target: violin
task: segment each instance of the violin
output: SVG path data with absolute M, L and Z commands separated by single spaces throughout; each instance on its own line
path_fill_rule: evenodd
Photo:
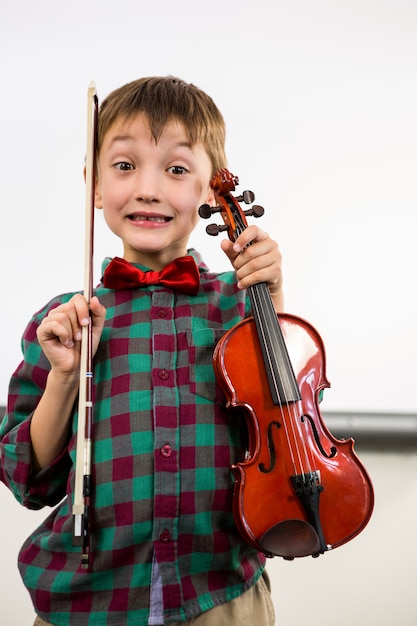
M 322 391 L 330 385 L 326 377 L 324 345 L 320 335 L 307 321 L 290 314 L 276 314 L 266 282 L 248 288 L 252 309 L 252 316 L 238 323 L 219 340 L 213 355 L 213 365 L 217 379 L 226 396 L 228 409 L 242 412 L 247 421 L 248 444 L 245 458 L 230 467 L 234 477 L 233 510 L 236 525 L 244 540 L 268 557 L 279 556 L 289 560 L 310 555 L 315 557 L 350 541 L 364 529 L 372 514 L 374 499 L 372 483 L 354 450 L 354 439 L 338 440 L 326 428 L 319 411 L 319 401 Z M 205 230 L 213 236 L 225 230 L 233 242 L 247 227 L 246 215 L 260 217 L 265 211 L 257 204 L 244 211 L 239 203 L 252 204 L 255 198 L 253 192 L 247 191 L 236 197 L 231 194 L 240 181 L 225 168 L 216 171 L 210 183 L 217 204 L 214 208 L 204 203 L 199 209 L 200 217 L 207 218 L 219 211 L 223 220 L 223 225 L 210 224 Z

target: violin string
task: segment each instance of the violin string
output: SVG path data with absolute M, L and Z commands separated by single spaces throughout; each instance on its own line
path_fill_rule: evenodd
M 299 437 L 296 436 L 295 427 L 297 423 L 295 408 L 296 402 L 293 401 L 295 397 L 299 397 L 299 390 L 288 356 L 282 332 L 274 309 L 272 305 L 270 320 L 271 328 L 275 328 L 276 343 L 273 346 L 275 359 L 280 361 L 280 366 L 278 370 L 284 378 L 284 396 L 283 400 L 288 412 L 290 419 L 286 419 L 286 412 L 282 411 L 287 431 L 291 432 L 293 444 L 297 456 L 299 469 L 295 468 L 295 474 L 304 472 L 304 465 L 299 444 Z M 286 389 L 295 389 L 295 393 L 289 397 L 286 392 Z M 269 290 L 264 293 L 269 297 Z M 288 420 L 290 428 L 287 425 Z
M 275 395 L 278 403 L 274 402 L 281 414 L 281 420 L 284 430 L 294 472 L 298 474 L 296 456 L 300 465 L 300 454 L 294 433 L 292 439 L 296 442 L 295 451 L 291 441 L 287 420 L 285 415 L 284 406 L 289 407 L 289 400 L 286 389 L 290 387 L 286 369 L 283 365 L 281 357 L 281 367 L 277 368 L 284 375 L 279 382 L 277 373 L 273 363 L 277 363 L 280 356 L 274 345 L 271 334 L 271 330 L 276 323 L 276 315 L 275 310 L 271 314 L 272 300 L 269 307 L 268 298 L 262 297 L 263 293 L 269 295 L 266 285 L 264 290 L 259 285 L 255 285 L 252 291 L 253 296 L 252 300 L 254 316 L 258 323 L 257 325 L 260 335 L 259 339 L 265 348 L 265 353 L 267 360 L 265 366 L 269 372 L 271 382 L 274 386 Z
M 292 368 L 282 331 L 266 284 L 264 289 L 260 286 L 255 286 L 254 301 L 262 336 L 268 357 L 268 364 L 264 364 L 270 368 L 270 372 L 277 394 L 280 398 L 280 410 L 287 441 L 291 456 L 295 473 L 305 474 L 307 469 L 305 465 L 309 466 L 311 472 L 312 465 L 305 437 L 302 432 L 305 428 L 305 421 L 301 419 L 303 413 L 302 406 L 302 401 L 296 378 Z M 290 417 L 289 421 L 290 429 L 288 426 L 285 412 L 282 407 L 286 406 Z M 274 362 L 279 364 L 278 373 L 273 366 Z M 277 379 L 279 373 L 282 378 L 280 386 Z M 299 471 L 296 466 L 295 457 L 298 457 Z M 281 394 L 278 393 L 278 387 L 282 388 Z M 292 437 L 293 445 L 290 439 L 290 430 Z M 262 316 L 259 311 L 264 312 Z M 272 340 L 275 336 L 276 341 Z
M 271 391 L 275 405 L 274 395 L 278 402 L 288 447 L 295 475 L 300 474 L 305 475 L 305 462 L 312 467 L 307 450 L 306 442 L 301 432 L 302 401 L 296 378 L 292 368 L 282 332 L 268 286 L 264 283 L 258 283 L 249 288 L 253 311 L 259 337 L 263 351 L 265 365 L 270 383 L 273 387 Z M 239 236 L 247 227 L 246 219 L 240 209 L 239 205 L 235 206 L 233 202 L 229 205 L 234 215 L 235 237 Z M 283 406 L 287 407 L 290 418 L 290 428 L 289 428 Z M 291 444 L 290 435 L 290 429 L 294 444 Z M 287 390 L 291 390 L 291 397 L 289 397 Z M 302 452 L 298 442 L 301 442 Z M 296 457 L 299 463 L 297 469 Z M 238 213 L 233 209 L 238 208 Z
M 275 394 L 273 394 L 271 389 L 271 394 L 276 396 L 278 402 L 278 409 L 281 415 L 281 421 L 283 425 L 287 446 L 289 451 L 294 472 L 296 472 L 296 464 L 292 446 L 291 445 L 286 421 L 283 409 L 283 401 L 282 394 L 280 394 L 273 365 L 273 357 L 267 341 L 267 321 L 264 325 L 261 313 L 262 309 L 260 302 L 260 295 L 258 286 L 256 285 L 251 288 L 252 304 L 254 318 L 258 321 L 257 330 L 260 335 L 259 340 L 265 348 L 264 355 L 267 358 L 263 360 L 269 376 L 270 384 L 274 385 Z M 277 406 L 277 402 L 274 401 L 275 406 Z

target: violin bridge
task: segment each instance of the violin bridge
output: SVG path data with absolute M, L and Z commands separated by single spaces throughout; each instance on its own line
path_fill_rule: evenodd
M 292 482 L 295 490 L 298 496 L 301 497 L 301 492 L 305 492 L 315 488 L 315 487 L 319 488 L 321 487 L 320 491 L 324 490 L 321 484 L 321 474 L 320 470 L 316 470 L 302 474 L 298 474 L 291 477 Z
M 319 503 L 320 495 L 324 488 L 321 482 L 321 475 L 319 470 L 302 473 L 290 477 L 296 494 L 302 503 L 306 513 L 307 519 L 316 532 L 320 543 L 320 551 L 316 554 L 323 554 L 329 548 L 325 540 L 322 528 L 319 512 Z

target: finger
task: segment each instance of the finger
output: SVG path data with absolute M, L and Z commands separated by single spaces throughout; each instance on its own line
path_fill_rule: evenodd
M 101 304 L 95 295 L 90 301 L 90 305 L 91 315 L 93 327 L 92 326 L 93 334 L 93 351 L 94 355 L 100 340 L 106 317 L 106 311 L 105 307 Z
M 67 347 L 73 347 L 75 341 L 81 341 L 82 333 L 82 326 L 87 326 L 89 322 L 88 304 L 82 295 L 78 294 L 67 302 L 51 310 L 42 323 L 44 331 L 49 335 L 48 338 L 51 339 L 55 336 Z
M 235 252 L 239 253 L 248 248 L 250 244 L 264 240 L 269 237 L 266 232 L 265 232 L 257 226 L 251 225 L 244 230 L 238 237 L 233 245 L 233 248 Z
M 244 269 L 245 273 L 251 272 L 275 263 L 280 263 L 281 257 L 278 246 L 274 241 L 267 236 L 260 240 L 254 241 L 240 252 L 235 258 L 233 263 L 236 270 Z
M 223 239 L 221 242 L 221 247 L 224 252 L 225 252 L 229 259 L 232 263 L 233 264 L 235 259 L 239 254 L 239 252 L 234 251 L 233 246 L 233 242 L 228 239 Z
M 250 268 L 244 265 L 243 269 L 237 271 L 236 274 L 238 281 L 237 286 L 241 289 L 247 288 L 252 285 L 265 282 L 269 283 L 270 278 L 271 274 L 271 269 L 270 267 Z
M 67 313 L 62 310 L 53 310 L 48 316 L 44 318 L 38 329 L 38 338 L 41 344 L 45 342 L 57 341 L 66 347 L 73 348 L 75 339 L 73 326 Z
M 263 241 L 252 246 L 235 260 L 236 274 L 239 282 L 239 286 L 244 288 L 260 282 L 267 282 L 270 287 L 275 286 L 280 283 L 282 270 L 281 265 L 281 255 L 277 245 L 269 246 L 265 247 Z
M 104 324 L 105 319 L 106 315 L 106 310 L 104 306 L 100 302 L 97 296 L 92 296 L 90 303 L 90 310 L 94 320 L 95 325 L 99 325 Z
M 75 294 L 71 299 L 68 304 L 72 306 L 74 311 L 76 315 L 76 320 L 79 327 L 88 326 L 89 322 L 90 314 L 88 302 L 84 296 L 80 294 Z M 75 321 L 71 314 L 71 318 L 73 322 Z

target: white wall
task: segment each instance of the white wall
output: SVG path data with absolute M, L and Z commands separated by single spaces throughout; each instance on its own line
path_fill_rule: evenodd
M 1 232 L 0 265 L 2 269 L 0 403 L 4 403 L 9 375 L 20 359 L 19 338 L 30 315 L 58 292 L 82 288 L 84 187 L 81 173 L 85 149 L 86 89 L 94 78 L 101 99 L 113 88 L 144 74 L 176 74 L 199 85 L 214 97 L 224 114 L 228 127 L 229 168 L 241 178 L 241 188 L 252 188 L 267 211 L 261 223 L 279 242 L 284 254 L 285 284 L 288 310 L 308 319 L 321 332 L 326 346 L 332 391 L 327 394 L 327 408 L 342 410 L 415 411 L 415 360 L 417 301 L 414 276 L 417 256 L 412 218 L 416 209 L 417 123 L 416 38 L 417 10 L 416 0 L 257 0 L 214 0 L 197 10 L 194 0 L 148 2 L 99 0 L 73 0 L 67 3 L 50 0 L 0 2 L 0 134 Z M 215 270 L 229 266 L 220 249 L 204 232 L 205 222 L 192 240 Z M 96 276 L 103 256 L 120 252 L 120 246 L 108 234 L 97 217 Z
M 148 74 L 174 74 L 196 83 L 211 94 L 223 112 L 228 126 L 229 168 L 241 178 L 241 189 L 252 188 L 267 211 L 261 225 L 279 241 L 284 257 L 287 309 L 311 321 L 322 334 L 327 350 L 327 372 L 333 388 L 325 395 L 326 410 L 416 412 L 415 363 L 417 298 L 415 286 L 416 240 L 412 219 L 416 209 L 417 122 L 416 117 L 417 3 L 413 0 L 257 0 L 218 0 L 198 5 L 192 0 L 145 3 L 132 0 L 15 1 L 0 0 L 0 71 L 2 91 L 0 102 L 0 183 L 2 206 L 0 213 L 0 261 L 2 284 L 0 314 L 0 404 L 5 404 L 8 378 L 20 359 L 18 340 L 31 314 L 58 292 L 82 288 L 84 186 L 81 175 L 85 148 L 85 95 L 90 80 L 94 78 L 101 98 L 122 83 Z M 318 559 L 286 563 L 275 559 L 270 565 L 280 626 L 366 624 L 415 626 L 416 620 L 416 515 L 415 454 L 369 454 L 365 460 L 377 485 L 377 508 L 369 527 L 352 543 Z M 31 624 L 31 611 L 14 564 L 19 545 L 44 513 L 31 513 L 19 508 L 5 488 L 0 488 L 0 530 L 2 541 L 1 623 L 7 626 Z M 192 241 L 215 270 L 228 266 L 215 244 L 205 236 L 203 224 Z M 97 217 L 96 275 L 101 258 L 121 251 Z

